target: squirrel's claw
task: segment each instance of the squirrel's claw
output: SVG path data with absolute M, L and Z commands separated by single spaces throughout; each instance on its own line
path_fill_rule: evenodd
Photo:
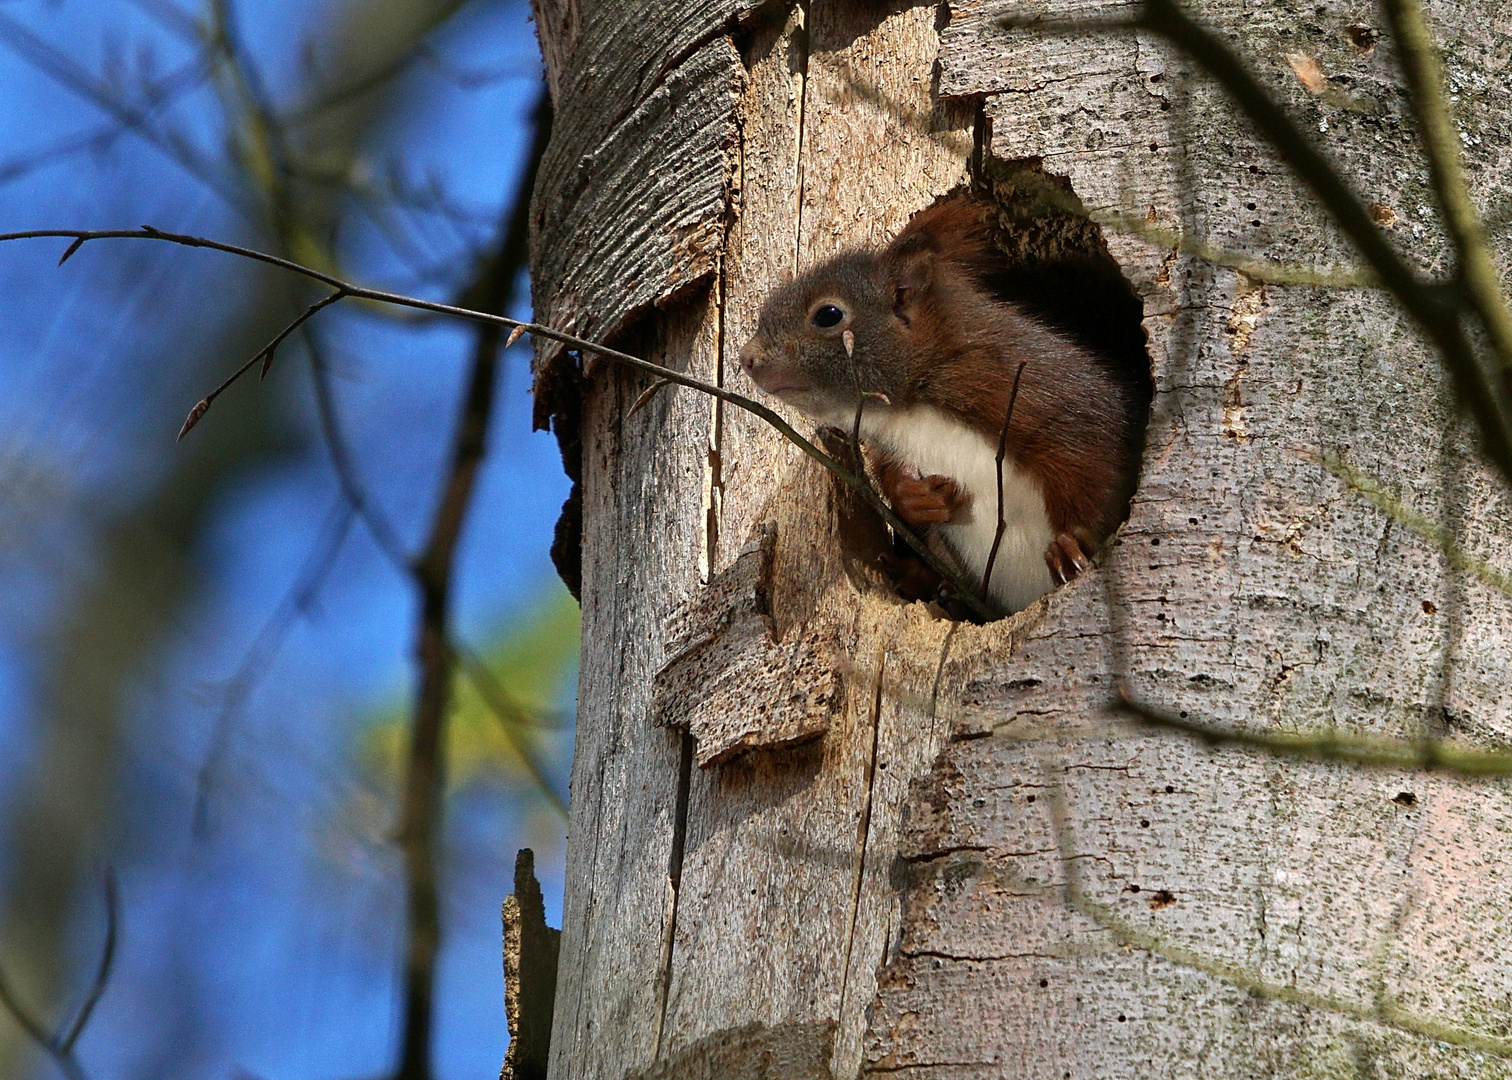
M 1091 570 L 1093 564 L 1084 550 L 1080 541 L 1069 533 L 1062 532 L 1056 535 L 1045 551 L 1045 559 L 1053 580 L 1058 584 L 1067 584 L 1081 573 Z

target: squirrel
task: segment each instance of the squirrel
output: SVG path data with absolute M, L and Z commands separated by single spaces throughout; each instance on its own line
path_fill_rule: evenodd
M 1007 612 L 1017 611 L 1091 567 L 1091 558 L 1126 515 L 1139 465 L 1148 395 L 1141 395 L 1124 372 L 1002 293 L 1005 258 L 991 235 L 992 205 L 969 194 L 956 194 L 915 215 L 887 247 L 845 252 L 774 289 L 764 303 L 754 336 L 739 350 L 740 365 L 761 390 L 785 401 L 818 422 L 850 434 L 856 424 L 885 494 L 903 520 L 938 533 L 987 596 Z M 998 455 L 1000 440 L 1005 447 L 999 507 Z

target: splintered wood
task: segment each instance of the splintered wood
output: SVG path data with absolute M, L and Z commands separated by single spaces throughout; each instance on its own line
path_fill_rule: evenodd
M 743 549 L 733 564 L 716 575 L 705 588 L 669 619 L 668 659 L 655 675 L 651 712 L 657 723 L 687 729 L 695 740 L 698 766 L 707 768 L 746 750 L 788 747 L 823 735 L 844 694 L 840 674 L 836 668 L 838 645 L 820 630 L 810 630 L 788 644 L 775 641 L 775 624 L 768 612 L 776 529 L 769 525 Z

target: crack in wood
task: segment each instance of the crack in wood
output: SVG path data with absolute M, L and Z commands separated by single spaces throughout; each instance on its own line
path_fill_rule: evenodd
M 874 680 L 871 710 L 871 740 L 865 780 L 865 792 L 857 826 L 855 864 L 841 978 L 839 1015 L 844 1017 L 850 982 L 851 959 L 865 875 L 867 849 L 871 828 L 880 738 L 883 687 L 886 659 L 885 649 L 879 649 Z
M 660 976 L 656 1057 L 660 1057 L 665 1031 L 668 998 L 670 989 L 679 897 L 681 888 L 690 795 L 694 737 L 685 731 L 681 737 L 678 784 L 674 817 L 674 828 L 669 856 L 667 907 L 664 923 L 661 971 Z

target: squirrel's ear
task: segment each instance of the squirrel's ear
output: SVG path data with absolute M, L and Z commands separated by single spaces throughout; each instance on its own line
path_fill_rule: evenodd
M 891 254 L 891 281 L 893 288 L 893 312 L 906 322 L 911 322 L 924 294 L 928 291 L 933 279 L 935 254 L 926 244 L 911 244 Z

